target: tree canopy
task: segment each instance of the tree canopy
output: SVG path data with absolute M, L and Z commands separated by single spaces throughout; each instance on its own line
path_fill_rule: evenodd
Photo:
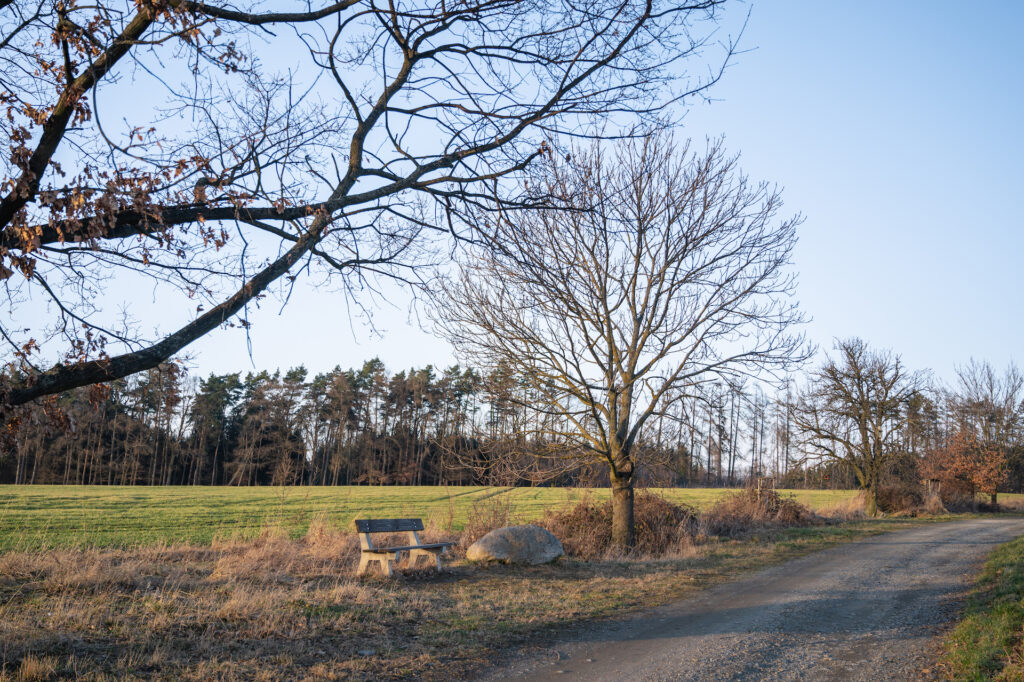
M 300 276 L 348 294 L 371 289 L 376 274 L 417 282 L 432 259 L 431 237 L 472 238 L 459 218 L 467 209 L 530 206 L 543 199 L 514 180 L 561 135 L 587 134 L 600 118 L 656 118 L 668 104 L 711 85 L 732 48 L 707 56 L 719 1 L 602 0 L 582 4 L 557 0 L 350 0 L 273 12 L 251 2 L 235 5 L 190 0 L 0 1 L 0 128 L 10 151 L 0 159 L 0 270 L 9 314 L 0 319 L 0 334 L 11 363 L 2 398 L 10 405 L 155 367 L 222 324 L 247 325 L 245 306 L 275 291 L 285 297 Z M 158 283 L 162 331 L 146 333 L 131 293 Z M 687 76 L 687 63 L 712 67 Z
M 576 148 L 565 162 L 555 159 L 547 166 L 546 191 L 562 203 L 556 210 L 505 211 L 483 231 L 494 235 L 494 242 L 472 251 L 463 262 L 460 275 L 442 284 L 435 309 L 440 329 L 465 356 L 508 365 L 525 378 L 536 395 L 534 408 L 550 417 L 537 423 L 538 432 L 551 440 L 555 457 L 593 457 L 609 468 L 615 497 L 614 537 L 622 548 L 632 544 L 632 479 L 636 466 L 633 448 L 650 420 L 666 412 L 674 400 L 704 384 L 771 369 L 783 369 L 803 357 L 802 339 L 794 328 L 803 320 L 792 295 L 795 279 L 789 267 L 799 217 L 780 220 L 781 196 L 771 184 L 750 182 L 717 143 L 704 151 L 692 150 L 663 133 L 628 140 L 615 147 Z

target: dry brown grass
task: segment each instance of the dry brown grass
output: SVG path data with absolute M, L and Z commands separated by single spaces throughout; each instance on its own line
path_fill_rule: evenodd
M 923 506 L 924 513 L 932 515 L 943 515 L 948 513 L 948 511 L 943 503 L 940 495 L 935 494 L 925 495 Z
M 818 508 L 817 513 L 823 517 L 835 521 L 845 521 L 862 520 L 866 518 L 866 498 L 864 492 L 859 492 L 855 496 L 839 502 Z
M 853 529 L 838 526 L 770 532 L 754 542 L 710 539 L 697 548 L 690 543 L 694 512 L 642 494 L 636 507 L 641 540 L 664 556 L 659 559 L 604 559 L 586 562 L 569 559 L 541 567 L 477 566 L 449 559 L 446 572 L 402 570 L 394 580 L 353 575 L 359 553 L 356 534 L 318 522 L 299 540 L 271 528 L 252 541 L 219 541 L 209 546 L 162 545 L 131 549 L 94 549 L 9 552 L 0 556 L 0 680 L 64 678 L 102 679 L 267 680 L 392 679 L 396 678 L 445 679 L 471 676 L 507 648 L 536 640 L 573 624 L 662 603 L 729 576 L 881 528 L 876 523 Z M 505 522 L 497 499 L 492 510 L 481 508 L 473 535 L 492 523 Z M 428 539 L 458 539 L 435 525 L 424 537 Z
M 499 489 L 499 491 L 485 498 L 472 502 L 467 519 L 461 532 L 458 536 L 457 554 L 461 557 L 471 545 L 489 532 L 496 529 L 517 524 L 521 520 L 514 514 L 511 496 L 506 493 L 506 489 Z M 447 529 L 439 528 L 434 531 L 444 534 Z M 446 531 L 451 532 L 451 525 Z
M 1001 497 L 998 505 L 1007 511 L 1017 513 L 1024 512 L 1024 499 L 1018 499 Z
M 380 580 L 359 581 L 353 575 L 358 555 L 357 536 L 315 524 L 304 538 L 294 541 L 271 529 L 254 541 L 216 543 L 210 547 L 160 546 L 129 550 L 73 550 L 0 554 L 0 640 L 4 641 L 3 660 L 8 679 L 45 679 L 49 676 L 155 676 L 167 679 L 256 679 L 357 677 L 373 669 L 359 649 L 391 647 L 396 635 L 387 623 L 426 617 L 429 605 L 415 599 L 399 599 L 394 586 Z
M 41 682 L 53 679 L 57 668 L 57 663 L 55 658 L 51 657 L 46 657 L 38 658 L 30 654 L 21 659 L 18 669 L 13 678 L 19 682 Z

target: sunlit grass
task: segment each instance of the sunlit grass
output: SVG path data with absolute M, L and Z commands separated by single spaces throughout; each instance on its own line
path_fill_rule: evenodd
M 314 519 L 338 528 L 348 528 L 354 518 L 421 517 L 439 527 L 459 531 L 482 500 L 506 500 L 515 519 L 526 521 L 541 517 L 545 511 L 570 504 L 585 496 L 606 500 L 608 489 L 382 486 L 259 488 L 215 487 L 7 486 L 0 486 L 0 550 L 57 547 L 141 546 L 158 543 L 208 544 L 216 538 L 250 538 L 271 525 L 294 537 L 302 536 Z M 660 489 L 659 493 L 673 500 L 705 509 L 728 492 L 724 489 Z M 787 492 L 814 509 L 850 500 L 855 491 L 797 490 Z
M 1024 555 L 1024 538 L 1019 538 L 999 547 L 989 555 L 961 621 L 946 639 L 944 660 L 950 678 L 960 680 L 1024 680 Z

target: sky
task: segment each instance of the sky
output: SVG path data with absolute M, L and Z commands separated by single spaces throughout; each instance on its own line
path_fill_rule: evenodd
M 741 154 L 741 167 L 752 177 L 780 184 L 788 212 L 804 214 L 794 266 L 800 277 L 798 296 L 810 319 L 806 335 L 826 350 L 837 337 L 860 336 L 873 345 L 897 351 L 912 369 L 931 369 L 939 379 L 951 380 L 955 367 L 973 357 L 1003 367 L 1012 360 L 1024 364 L 1021 339 L 1024 334 L 1024 276 L 1018 262 L 1024 252 L 1024 225 L 1019 208 L 1024 192 L 1024 42 L 1018 38 L 1024 23 L 1024 2 L 839 2 L 763 0 L 731 7 L 720 28 L 722 40 L 735 33 L 750 12 L 738 55 L 709 95 L 714 102 L 696 102 L 687 110 L 680 135 L 697 139 L 724 136 L 727 149 Z M 252 312 L 251 359 L 243 332 L 220 329 L 189 347 L 193 367 L 199 374 L 304 365 L 312 371 L 357 366 L 377 355 L 392 370 L 454 363 L 451 348 L 421 328 L 405 292 L 387 289 L 372 312 L 376 333 L 351 316 L 341 295 L 307 287 L 297 290 L 286 308 L 272 302 Z

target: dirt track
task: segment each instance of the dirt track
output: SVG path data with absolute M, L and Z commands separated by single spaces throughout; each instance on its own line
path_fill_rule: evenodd
M 956 615 L 957 601 L 987 553 L 1024 532 L 1024 518 L 971 520 L 929 525 L 849 543 L 763 571 L 751 577 L 710 589 L 697 597 L 656 609 L 629 619 L 595 627 L 532 657 L 491 673 L 486 679 L 528 678 L 535 680 L 693 680 L 746 679 L 797 680 L 908 680 L 926 676 L 935 656 L 936 634 Z

